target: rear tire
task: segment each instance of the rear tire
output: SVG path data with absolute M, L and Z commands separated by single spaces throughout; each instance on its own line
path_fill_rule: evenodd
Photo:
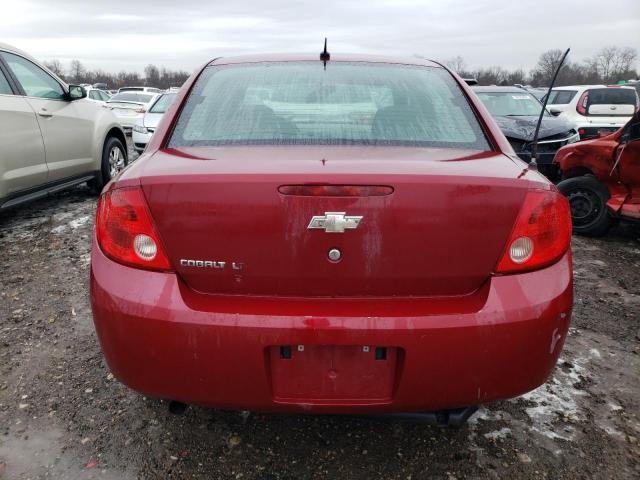
M 558 185 L 560 192 L 567 197 L 570 205 L 574 233 L 586 236 L 602 236 L 606 234 L 613 224 L 614 220 L 608 210 L 606 204 L 610 197 L 610 193 L 605 185 L 592 176 L 578 176 L 561 181 Z
M 105 185 L 123 169 L 128 163 L 127 150 L 120 140 L 115 137 L 108 137 L 105 142 L 102 155 L 101 169 L 97 177 L 88 183 L 94 192 L 99 194 Z

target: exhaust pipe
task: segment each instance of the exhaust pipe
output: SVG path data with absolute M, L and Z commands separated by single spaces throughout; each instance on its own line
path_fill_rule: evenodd
M 176 415 L 183 415 L 186 410 L 188 406 L 187 404 L 177 401 L 170 401 L 169 404 L 168 409 L 171 414 Z
M 450 409 L 430 412 L 395 413 L 384 416 L 393 419 L 415 423 L 421 423 L 433 426 L 456 428 L 461 428 L 467 421 L 477 410 L 478 406 L 472 406 L 456 409 Z

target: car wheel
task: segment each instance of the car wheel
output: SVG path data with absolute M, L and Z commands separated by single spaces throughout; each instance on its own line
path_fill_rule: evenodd
M 98 178 L 92 180 L 89 184 L 98 194 L 106 184 L 122 170 L 128 163 L 127 150 L 119 139 L 115 137 L 109 137 L 106 141 L 103 150 L 101 168 Z
M 608 211 L 606 204 L 610 197 L 607 187 L 593 176 L 580 176 L 561 181 L 558 185 L 558 189 L 567 197 L 570 206 L 574 233 L 587 236 L 601 236 L 607 233 L 613 223 L 614 219 Z

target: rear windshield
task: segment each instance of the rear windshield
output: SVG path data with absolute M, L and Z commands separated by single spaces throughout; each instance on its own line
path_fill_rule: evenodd
M 150 94 L 146 94 L 131 92 L 127 92 L 125 93 L 119 93 L 110 98 L 109 102 L 116 102 L 120 101 L 131 102 L 146 103 L 150 101 L 154 96 Z
M 321 62 L 266 63 L 208 67 L 198 79 L 181 113 L 169 143 L 170 147 L 240 144 L 345 144 L 430 146 L 488 150 L 489 146 L 479 124 L 461 91 L 449 73 L 439 68 L 381 64 L 332 62 L 324 70 Z
M 578 92 L 575 90 L 552 90 L 549 99 L 548 104 L 553 105 L 560 105 L 569 104 L 574 97 Z
M 627 88 L 617 88 L 614 87 L 610 88 L 590 89 L 588 99 L 589 105 L 636 105 L 636 93 L 633 89 Z
M 156 102 L 152 106 L 149 110 L 150 113 L 165 113 L 168 108 L 173 102 L 176 96 L 174 92 L 161 95 Z

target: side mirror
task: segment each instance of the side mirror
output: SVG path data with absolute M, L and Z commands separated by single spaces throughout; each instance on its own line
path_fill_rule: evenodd
M 69 90 L 68 94 L 69 98 L 71 101 L 80 99 L 85 98 L 87 97 L 87 93 L 85 89 L 81 86 L 77 85 L 69 85 Z
M 563 111 L 555 108 L 551 108 L 549 111 L 550 111 L 551 115 L 555 116 L 559 116 L 562 112 Z

